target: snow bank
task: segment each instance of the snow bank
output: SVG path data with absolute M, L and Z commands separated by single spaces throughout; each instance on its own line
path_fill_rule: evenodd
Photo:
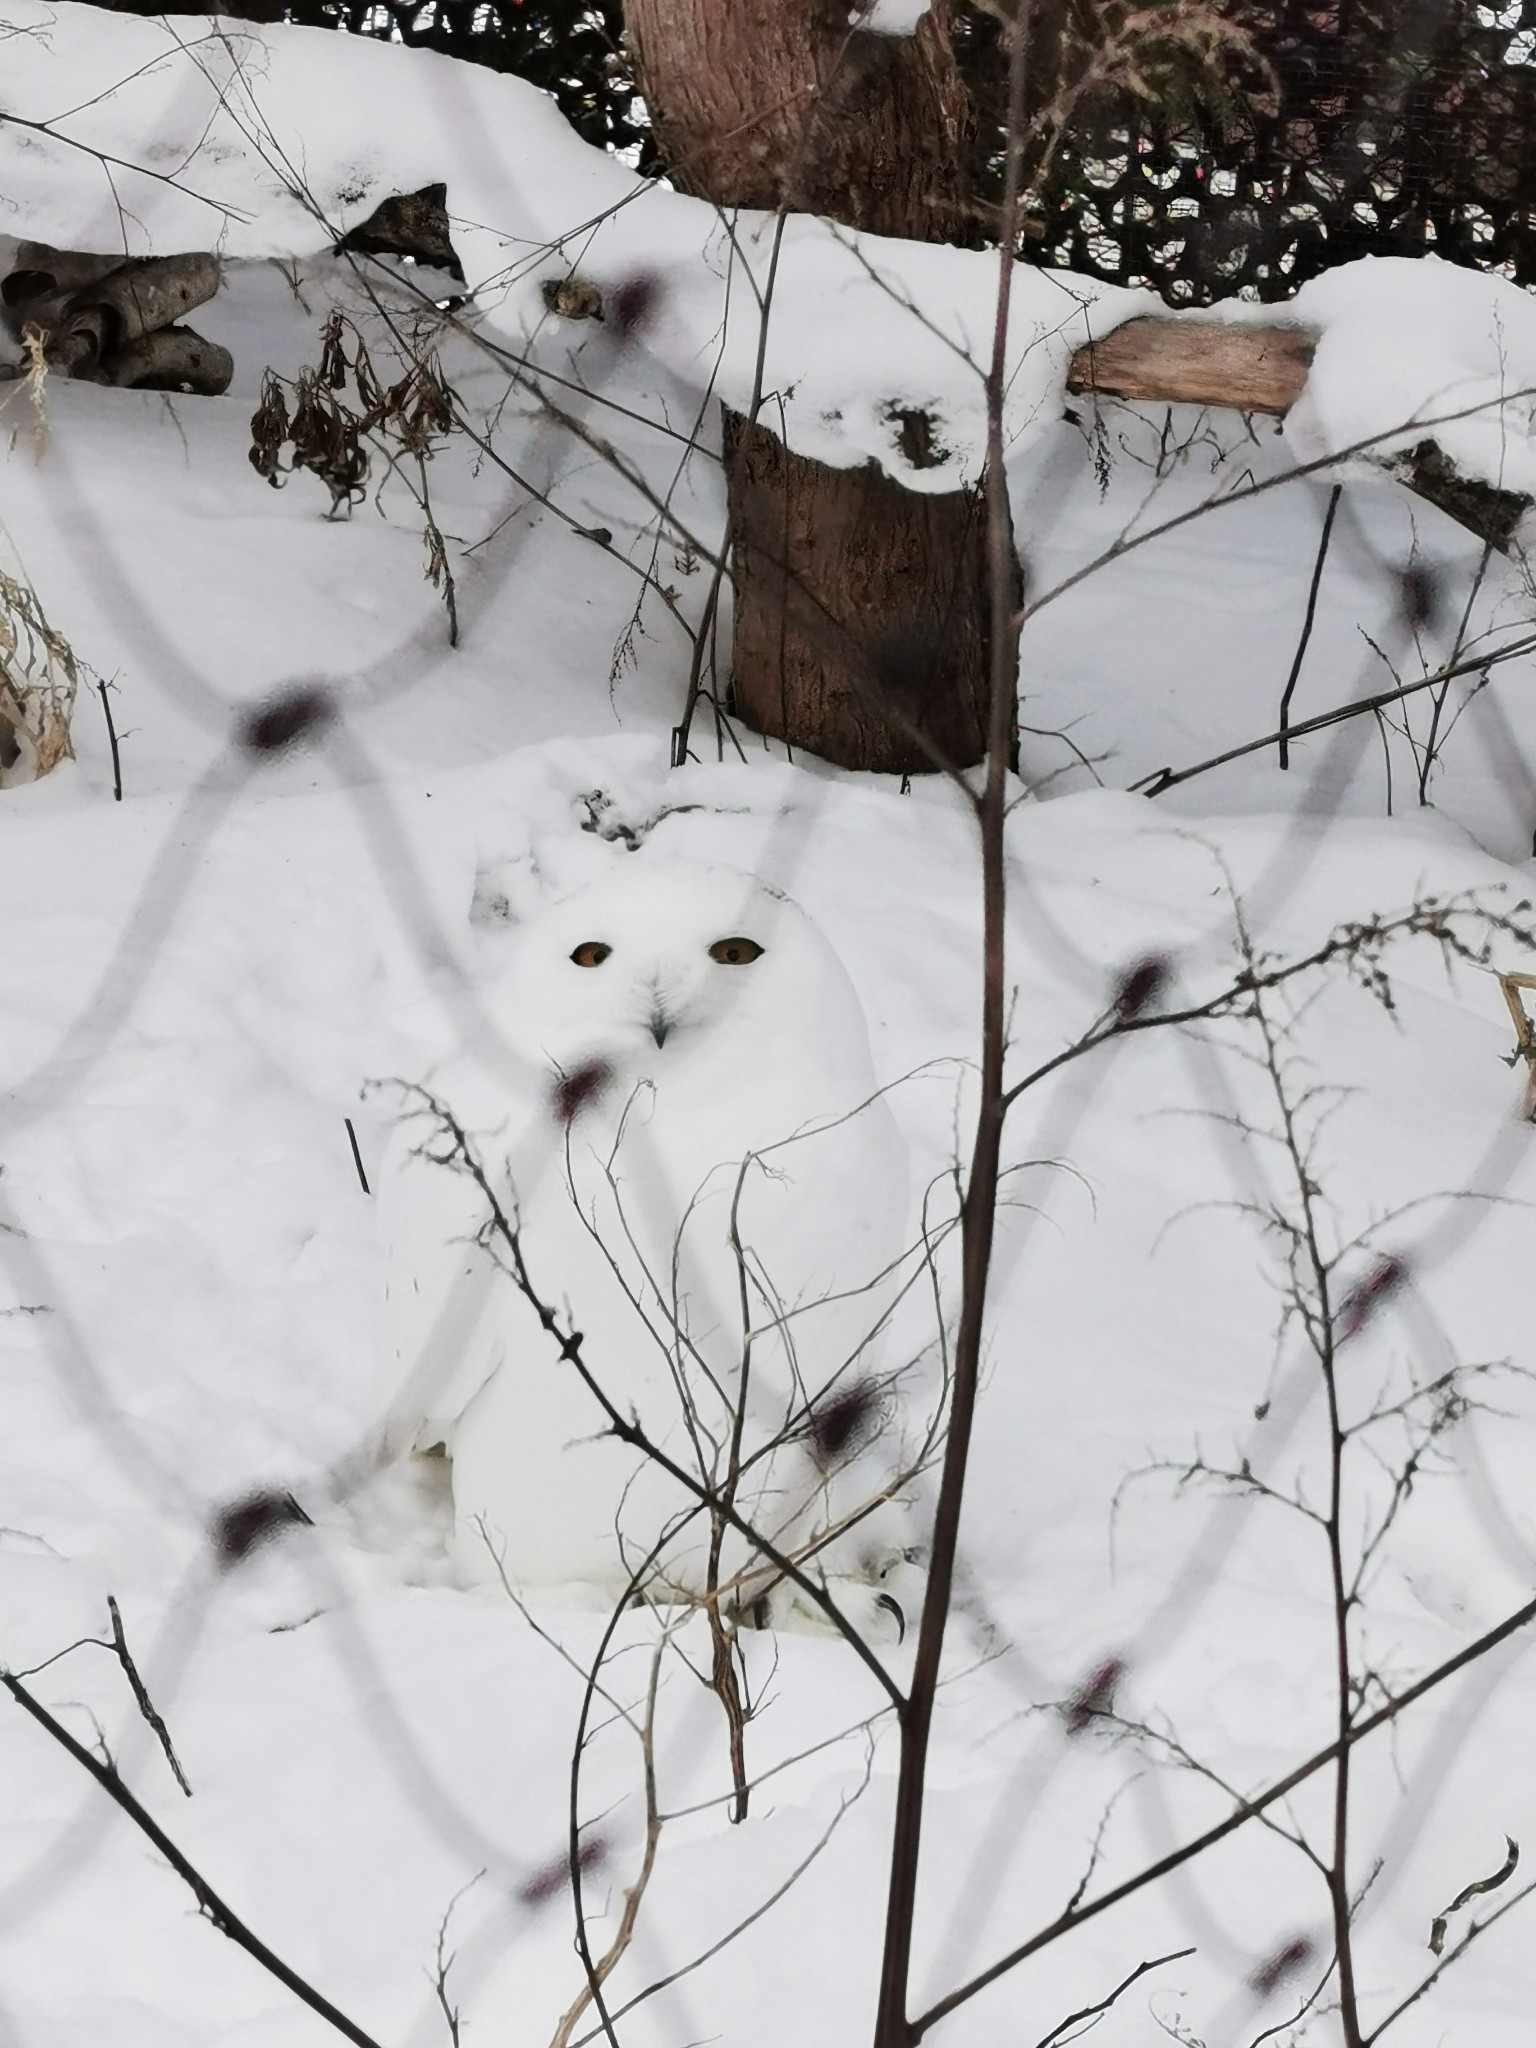
M 406 1070 L 456 1025 L 450 987 L 401 912 L 412 872 L 431 873 L 445 947 L 488 986 L 507 931 L 470 922 L 476 870 L 508 878 L 515 909 L 650 856 L 730 860 L 789 890 L 815 915 L 861 993 L 921 1182 L 946 1170 L 975 1001 L 979 935 L 970 816 L 942 783 L 909 796 L 767 763 L 668 771 L 660 742 L 529 748 L 491 765 L 306 790 L 292 771 L 234 798 L 200 841 L 171 799 L 94 803 L 75 775 L 8 798 L 0 817 L 7 869 L 30 879 L 11 921 L 29 1072 L 63 1042 L 75 1055 L 21 1123 L 7 1104 L 8 1279 L 49 1312 L 4 1318 L 0 1644 L 22 1666 L 100 1630 L 110 1590 L 196 1794 L 179 1795 L 109 1656 L 86 1647 L 29 1681 L 83 1735 L 96 1714 L 129 1781 L 272 1946 L 384 2041 L 439 2039 L 432 1958 L 451 1901 L 452 1993 L 479 2034 L 539 2048 L 580 1983 L 561 1868 L 579 1674 L 603 1625 L 578 1599 L 539 1603 L 537 1636 L 510 1602 L 434 1584 L 429 1522 L 398 1502 L 363 1550 L 345 1526 L 293 1533 L 233 1572 L 210 1568 L 206 1517 L 252 1485 L 315 1485 L 375 1412 L 371 1326 L 381 1261 L 342 1119 L 374 1167 L 386 1133 L 366 1075 Z M 1249 1784 L 1279 1770 L 1326 1724 L 1325 1558 L 1312 1530 L 1250 1512 L 1223 1528 L 1222 1574 L 1170 1623 L 1158 1601 L 1209 1532 L 1202 1499 L 1124 1483 L 1132 1467 L 1248 1439 L 1272 1399 L 1314 1451 L 1321 1396 L 1294 1344 L 1275 1351 L 1277 1268 L 1251 1209 L 1285 1197 L 1273 1147 L 1236 1136 L 1233 1115 L 1265 1122 L 1264 1083 L 1221 1032 L 1153 1035 L 1031 1097 L 1015 1123 L 965 1553 L 969 1590 L 931 1770 L 923 1983 L 934 1995 L 1060 1907 L 1039 1874 L 1065 1842 L 1070 1884 L 1099 1827 L 1118 1752 L 1066 1740 L 1049 1712 L 1110 1649 L 1131 1648 L 1127 1704 L 1175 1717 L 1181 1738 Z M 725 1820 L 725 1726 L 707 1689 L 669 1662 L 655 1750 L 667 1825 L 637 1944 L 611 1981 L 622 2003 L 720 1941 L 783 1886 L 784 1898 L 677 1988 L 634 2007 L 622 2036 L 643 2048 L 709 2035 L 755 2048 L 770 1993 L 777 2035 L 829 2047 L 864 2027 L 874 1972 L 893 1754 L 871 1685 L 834 1641 L 794 1633 L 745 1645 L 758 1713 L 745 1737 L 753 1770 L 779 1765 L 742 1829 Z M 1397 958 L 1398 1021 L 1341 984 L 1295 1010 L 1297 1057 L 1335 1088 L 1316 1163 L 1351 1278 L 1382 1245 L 1415 1257 L 1420 1322 L 1389 1320 L 1356 1354 L 1372 1386 L 1428 1318 L 1474 1358 L 1519 1352 L 1528 1315 L 1523 1248 L 1532 1164 L 1495 1155 L 1514 1095 L 1498 1002 L 1482 976 L 1445 977 L 1432 945 Z M 1408 903 L 1426 883 L 1498 895 L 1505 872 L 1432 825 L 1309 831 L 1265 820 L 1186 827 L 1124 795 L 1020 806 L 1011 829 L 1015 1071 L 1047 1057 L 1100 1012 L 1126 962 L 1163 953 L 1194 994 L 1231 960 L 1230 876 L 1265 947 L 1314 945 L 1340 916 Z M 34 2048 L 93 2040 L 315 2044 L 325 2037 L 189 1909 L 185 1894 L 32 1725 L 0 1719 L 9 1824 L 0 1848 L 10 2038 Z M 1528 1830 L 1528 1681 L 1508 1685 L 1457 1760 L 1449 1809 L 1373 1886 L 1368 1938 L 1380 1974 L 1413 1969 L 1450 1855 L 1482 1871 L 1480 1822 Z M 1421 1666 L 1526 1591 L 1498 1525 L 1429 1474 L 1404 1512 L 1403 1569 L 1372 1588 L 1398 1658 Z M 1224 1866 L 1138 1908 L 1132 1951 L 1176 1947 L 1192 1913 L 1227 1929 L 1177 1981 L 1212 2012 L 1308 1909 L 1281 1849 L 1257 1834 Z M 593 1938 L 610 1939 L 642 1845 L 633 1734 L 607 1716 L 585 1758 Z M 1120 1920 L 1041 1960 L 1029 1996 L 1067 2012 L 1125 1969 Z M 1517 2048 L 1530 2008 L 1520 1973 L 1485 1963 L 1453 1980 L 1485 2042 Z M 1397 1762 L 1370 1759 L 1358 1827 L 1373 1848 L 1403 1802 Z M 643 1682 L 651 1623 L 624 1616 L 605 1683 L 627 1702 Z M 1101 1846 L 1103 1882 L 1127 1873 L 1158 1834 L 1134 1815 Z M 946 2023 L 960 2048 L 988 2048 L 1005 1990 Z M 1192 1830 L 1206 1795 L 1164 1772 L 1165 1828 Z M 1483 1439 L 1516 1503 L 1529 1456 L 1491 1427 Z M 1134 2001 L 1100 2030 L 1118 2048 L 1145 2040 L 1147 2012 Z M 1475 1232 L 1448 1189 L 1516 1199 L 1477 1205 Z M 397 834 L 386 861 L 369 815 L 384 808 Z M 1524 1418 L 1529 1397 L 1512 1379 L 1498 1398 Z
M 1286 419 L 1287 438 L 1304 460 L 1371 439 L 1379 457 L 1433 438 L 1464 475 L 1536 499 L 1536 298 L 1505 279 L 1426 258 L 1365 258 L 1309 281 L 1288 310 L 1321 332 L 1303 396 Z
M 839 466 L 874 460 L 915 491 L 947 491 L 975 480 L 985 458 L 982 375 L 990 357 L 997 285 L 995 256 L 891 241 L 796 216 L 780 237 L 760 214 L 725 221 L 709 206 L 648 183 L 575 137 L 543 94 L 519 80 L 426 53 L 321 31 L 180 16 L 154 21 L 29 0 L 7 0 L 0 223 L 60 246 L 145 253 L 211 246 L 227 257 L 308 256 L 324 250 L 389 194 L 445 180 L 456 242 L 485 331 L 521 345 L 548 319 L 542 287 L 576 269 L 607 295 L 645 303 L 633 337 L 691 383 L 745 410 L 760 389 L 777 426 L 799 452 Z M 1536 306 L 1513 286 L 1428 261 L 1367 261 L 1309 284 L 1292 309 L 1324 330 L 1308 392 L 1293 421 L 1295 443 L 1310 455 L 1450 410 L 1489 409 L 1443 429 L 1444 445 L 1467 474 L 1526 490 L 1536 476 L 1529 392 L 1536 387 Z M 1078 346 L 1137 314 L 1163 311 L 1151 295 L 1025 267 L 1014 276 L 1006 431 L 1014 446 L 1058 416 L 1067 365 Z M 933 454 L 917 465 L 902 448 L 900 413 L 928 414 Z M 904 1 L 864 24 L 907 34 L 925 9 Z M 758 354 L 763 299 L 771 306 L 760 384 Z

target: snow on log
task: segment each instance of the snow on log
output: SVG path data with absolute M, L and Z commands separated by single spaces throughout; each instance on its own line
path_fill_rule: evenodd
M 1258 326 L 1144 317 L 1133 319 L 1075 352 L 1068 371 L 1067 390 L 1141 401 L 1214 405 L 1283 417 L 1304 392 L 1321 331 L 1300 323 Z M 1425 438 L 1407 450 L 1384 451 L 1372 458 L 1404 485 L 1502 553 L 1509 551 L 1516 528 L 1533 501 L 1526 493 L 1499 488 L 1462 471 L 1435 439 Z

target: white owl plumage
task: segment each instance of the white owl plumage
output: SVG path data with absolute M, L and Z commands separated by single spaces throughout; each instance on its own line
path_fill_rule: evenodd
M 718 1488 L 737 1459 L 739 1511 L 782 1552 L 813 1555 L 818 1577 L 870 1581 L 913 1538 L 899 1503 L 859 1512 L 890 1489 L 900 1461 L 899 1429 L 863 1441 L 882 1406 L 879 1350 L 899 1271 L 906 1206 L 905 1150 L 874 1078 L 864 1012 L 828 941 L 795 904 L 732 868 L 652 858 L 643 850 L 519 928 L 485 1001 L 488 1032 L 429 1077 L 430 1094 L 466 1133 L 517 1236 L 531 1289 L 581 1341 L 581 1357 L 620 1413 L 704 1486 Z M 419 1091 L 386 1161 L 384 1203 L 388 1258 L 385 1353 L 394 1395 L 379 1443 L 385 1457 L 442 1446 L 452 1461 L 455 1568 L 466 1583 L 506 1576 L 522 1586 L 642 1584 L 653 1598 L 705 1589 L 710 1521 L 687 1486 L 608 1432 L 602 1407 L 512 1279 L 484 1189 L 440 1161 L 443 1126 Z M 717 1570 L 748 1594 L 772 1578 L 743 1538 L 729 1537 Z M 856 1422 L 847 1445 L 823 1423 L 841 1397 Z

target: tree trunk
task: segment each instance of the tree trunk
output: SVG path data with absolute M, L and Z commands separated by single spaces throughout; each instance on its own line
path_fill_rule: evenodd
M 734 589 L 733 708 L 748 724 L 846 767 L 896 773 L 977 762 L 984 752 L 989 669 L 984 524 L 974 493 L 913 494 L 871 464 L 841 471 L 792 454 L 760 423 L 727 416 L 728 548 Z M 849 26 L 849 0 L 626 0 L 626 22 L 645 99 L 672 183 L 721 206 L 822 213 L 856 229 L 929 241 L 974 241 L 977 224 L 966 203 L 970 108 L 949 41 L 949 0 L 935 0 L 912 37 L 883 37 Z
M 967 240 L 965 204 L 969 103 L 949 45 L 947 0 L 938 0 L 909 39 L 849 28 L 849 0 L 626 0 L 625 17 L 638 77 L 671 183 L 721 206 L 820 213 L 866 231 L 933 241 Z

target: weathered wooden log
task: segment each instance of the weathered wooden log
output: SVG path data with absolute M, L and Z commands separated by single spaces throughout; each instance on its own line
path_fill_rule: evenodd
M 220 287 L 219 258 L 205 251 L 154 258 L 126 258 L 61 250 L 36 242 L 19 246 L 15 266 L 0 285 L 0 312 L 9 331 L 18 341 L 29 328 L 40 336 L 46 362 L 65 375 L 108 383 L 145 383 L 148 360 L 168 350 L 153 339 L 162 332 L 187 333 L 174 326 L 187 312 L 211 299 Z M 213 345 L 198 342 L 203 357 L 195 366 L 190 359 L 196 353 L 185 340 L 168 346 L 184 365 L 174 382 L 161 378 L 159 387 L 219 391 L 228 387 L 229 375 L 221 375 L 208 352 Z
M 1302 393 L 1318 338 L 1316 331 L 1298 324 L 1255 327 L 1210 322 L 1151 318 L 1134 319 L 1076 352 L 1068 372 L 1068 391 L 1168 403 L 1195 403 L 1283 415 Z
M 122 388 L 186 392 L 217 396 L 229 389 L 235 368 L 229 351 L 188 328 L 175 325 L 140 337 L 120 350 L 111 360 L 110 374 L 103 380 Z

